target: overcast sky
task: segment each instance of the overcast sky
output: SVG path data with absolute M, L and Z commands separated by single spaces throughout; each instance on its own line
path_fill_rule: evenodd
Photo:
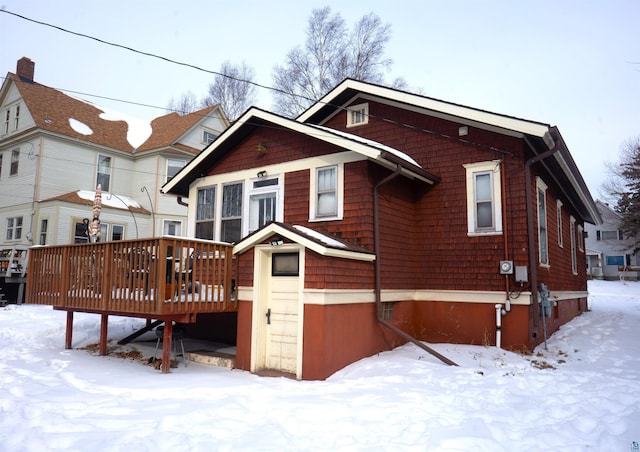
M 363 15 L 374 12 L 393 28 L 386 56 L 394 60 L 387 81 L 400 77 L 429 97 L 558 126 L 595 199 L 601 197 L 601 185 L 606 175 L 603 161 L 616 161 L 622 143 L 640 134 L 640 2 L 633 0 L 583 1 L 437 1 L 425 0 L 403 1 L 270 1 L 112 0 L 105 2 L 78 0 L 0 0 L 0 9 L 125 46 L 217 72 L 224 60 L 237 64 L 245 62 L 256 70 L 258 84 L 272 86 L 273 66 L 283 63 L 288 50 L 304 43 L 306 25 L 312 9 L 329 6 L 343 17 L 350 28 Z M 75 96 L 148 120 L 164 114 L 169 100 L 189 91 L 202 98 L 213 78 L 212 74 L 96 42 L 0 12 L 3 42 L 0 46 L 0 75 L 16 71 L 16 61 L 24 55 L 36 62 L 35 81 L 51 87 L 83 93 Z M 260 89 L 258 105 L 270 110 L 272 97 L 268 89 Z M 127 100 L 115 103 L 88 95 Z M 157 107 L 140 107 L 128 101 Z

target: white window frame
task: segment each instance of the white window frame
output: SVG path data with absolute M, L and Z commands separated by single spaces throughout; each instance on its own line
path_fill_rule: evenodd
M 101 185 L 102 191 L 107 192 L 111 191 L 113 168 L 113 159 L 111 156 L 104 154 L 98 154 L 96 158 L 96 171 L 95 186 Z M 101 158 L 108 159 L 109 162 L 108 167 L 108 172 L 100 172 L 101 166 L 100 167 Z M 101 175 L 108 177 L 107 182 L 107 186 L 102 184 Z
M 112 224 L 111 227 L 111 234 L 108 238 L 112 241 L 121 240 L 125 240 L 126 238 L 126 229 L 125 225 L 121 224 Z M 119 239 L 115 239 L 114 236 L 116 228 L 121 228 L 122 230 L 121 237 L 123 238 Z
M 20 104 L 17 104 L 15 107 L 14 120 L 14 130 L 18 130 L 19 126 L 20 112 Z
M 178 236 L 182 236 L 182 234 L 183 222 L 179 220 L 175 220 L 163 219 L 162 234 L 165 235 Z M 167 229 L 170 225 L 174 225 L 178 229 L 177 234 L 171 234 Z
M 571 250 L 571 257 L 572 273 L 577 276 L 577 264 L 576 241 L 576 219 L 572 216 L 570 216 L 570 220 Z
M 557 200 L 557 222 L 558 242 L 558 246 L 563 249 L 562 218 L 562 208 L 563 204 L 561 200 Z
M 578 250 L 582 252 L 584 252 L 584 229 L 582 225 L 578 225 L 577 229 L 578 237 L 577 236 L 578 244 Z
M 24 220 L 22 216 L 18 216 L 14 217 L 7 218 L 6 226 L 7 224 L 6 239 L 8 241 L 18 241 L 22 239 L 22 231 L 24 227 Z
M 309 222 L 322 221 L 334 221 L 343 219 L 344 211 L 344 163 L 337 163 L 337 164 L 319 167 L 310 170 L 310 189 L 309 212 Z M 321 193 L 318 192 L 318 173 L 329 168 L 335 168 L 335 183 L 336 209 L 334 213 L 325 215 L 318 214 L 318 199 Z
M 247 221 L 243 221 L 243 237 L 254 231 L 253 227 L 254 219 L 251 214 L 252 207 L 256 198 L 272 193 L 274 193 L 276 198 L 275 205 L 276 209 L 274 221 L 282 222 L 284 217 L 284 202 L 282 194 L 284 177 L 279 174 L 261 178 L 251 178 L 249 181 L 249 188 L 244 198 L 243 217 Z M 277 178 L 277 184 L 262 187 L 254 188 L 254 184 L 257 182 L 272 180 Z
M 4 134 L 8 134 L 9 132 L 9 127 L 11 115 L 11 111 L 12 110 L 8 109 L 5 111 L 5 115 L 3 131 Z
M 239 241 L 244 235 L 244 228 L 245 218 L 243 218 L 245 199 L 245 185 L 244 181 L 235 181 L 231 182 L 226 182 L 221 184 L 220 197 L 219 201 L 220 209 L 220 229 L 217 233 L 217 235 L 221 241 L 226 241 L 222 233 L 225 222 L 240 220 L 240 237 L 236 240 Z M 224 196 L 226 187 L 235 186 L 240 185 L 240 215 L 225 215 L 225 200 Z
M 217 201 L 216 197 L 219 191 L 217 185 L 209 185 L 207 186 L 198 187 L 196 191 L 196 196 L 195 223 L 194 237 L 198 237 L 196 233 L 198 224 L 206 222 L 213 222 L 212 231 L 212 235 L 214 236 L 209 239 L 216 239 L 216 221 L 217 209 L 219 204 Z M 210 217 L 198 218 L 199 216 L 200 203 L 199 202 L 199 193 L 204 190 L 213 190 L 211 198 L 211 202 L 214 204 L 211 210 L 212 214 Z
M 42 245 L 43 246 L 47 244 L 47 238 L 49 230 L 49 219 L 47 218 L 41 218 L 40 221 L 40 228 L 38 241 L 38 245 Z
M 203 129 L 202 132 L 202 144 L 208 145 L 216 139 L 218 135 L 215 134 L 215 133 L 205 129 Z
M 537 176 L 536 181 L 536 202 L 537 210 L 538 232 L 538 240 L 539 264 L 544 267 L 548 267 L 550 265 L 549 254 L 549 240 L 547 199 L 546 192 L 548 188 L 541 178 Z
M 503 233 L 502 216 L 501 174 L 501 160 L 494 160 L 492 161 L 479 162 L 463 165 L 466 171 L 467 208 L 468 230 L 468 236 L 500 235 Z M 476 201 L 475 184 L 476 176 L 482 174 L 491 174 L 492 215 L 493 227 L 489 228 L 477 228 L 477 222 Z
M 347 128 L 368 124 L 369 116 L 369 103 L 361 103 L 363 104 L 352 105 L 346 109 L 346 113 L 347 119 L 346 124 Z
M 18 175 L 19 170 L 20 154 L 20 150 L 19 148 L 11 150 L 10 174 L 9 172 L 10 176 L 13 176 Z
M 166 173 L 165 171 L 166 176 L 165 181 L 167 182 L 171 180 L 186 164 L 186 160 L 182 159 L 167 158 L 166 161 Z M 174 174 L 170 174 L 170 168 L 177 168 Z M 173 165 L 170 163 L 174 163 Z

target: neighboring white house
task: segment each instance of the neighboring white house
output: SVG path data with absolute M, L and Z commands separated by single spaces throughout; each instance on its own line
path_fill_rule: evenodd
M 220 107 L 215 105 L 184 116 L 173 113 L 155 119 L 150 123 L 125 117 L 63 93 L 34 81 L 35 63 L 23 56 L 18 62 L 16 74 L 8 73 L 0 89 L 0 249 L 16 245 L 51 245 L 77 243 L 88 240 L 83 231 L 83 219 L 92 217 L 93 198 L 98 183 L 102 188 L 103 207 L 100 216 L 103 240 L 133 239 L 167 234 L 185 235 L 187 208 L 177 202 L 175 197 L 161 194 L 159 188 L 230 124 Z
M 596 200 L 596 205 L 604 222 L 598 225 L 585 224 L 585 242 L 587 258 L 587 270 L 591 277 L 598 279 L 616 279 L 621 278 L 638 280 L 638 271 L 631 271 L 639 266 L 640 260 L 637 255 L 639 243 L 638 239 L 626 237 L 620 229 L 621 216 L 606 203 Z M 627 268 L 621 270 L 622 266 Z

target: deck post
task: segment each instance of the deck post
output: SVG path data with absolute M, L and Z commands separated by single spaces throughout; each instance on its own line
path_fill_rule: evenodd
M 101 356 L 107 356 L 107 346 L 108 324 L 108 314 L 101 314 L 100 334 L 99 351 Z
M 65 344 L 65 349 L 71 349 L 72 347 L 73 320 L 73 311 L 67 311 L 66 321 Z
M 170 373 L 171 357 L 172 338 L 173 320 L 168 320 L 170 321 L 165 321 L 163 333 L 163 339 L 162 360 L 161 367 L 162 373 Z

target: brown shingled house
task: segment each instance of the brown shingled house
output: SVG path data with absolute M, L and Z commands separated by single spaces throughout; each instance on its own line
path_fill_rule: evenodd
M 101 215 L 102 238 L 110 240 L 168 234 L 177 235 L 185 233 L 186 208 L 175 199 L 161 194 L 159 188 L 227 127 L 228 121 L 219 106 L 212 106 L 187 115 L 172 113 L 156 118 L 150 123 L 125 117 L 36 82 L 34 78 L 35 63 L 24 56 L 18 61 L 16 73 L 8 73 L 0 91 L 0 201 L 0 246 L 41 244 L 50 245 L 72 243 L 87 240 L 80 233 L 82 219 L 90 214 L 92 194 L 98 184 L 102 185 L 104 208 Z

